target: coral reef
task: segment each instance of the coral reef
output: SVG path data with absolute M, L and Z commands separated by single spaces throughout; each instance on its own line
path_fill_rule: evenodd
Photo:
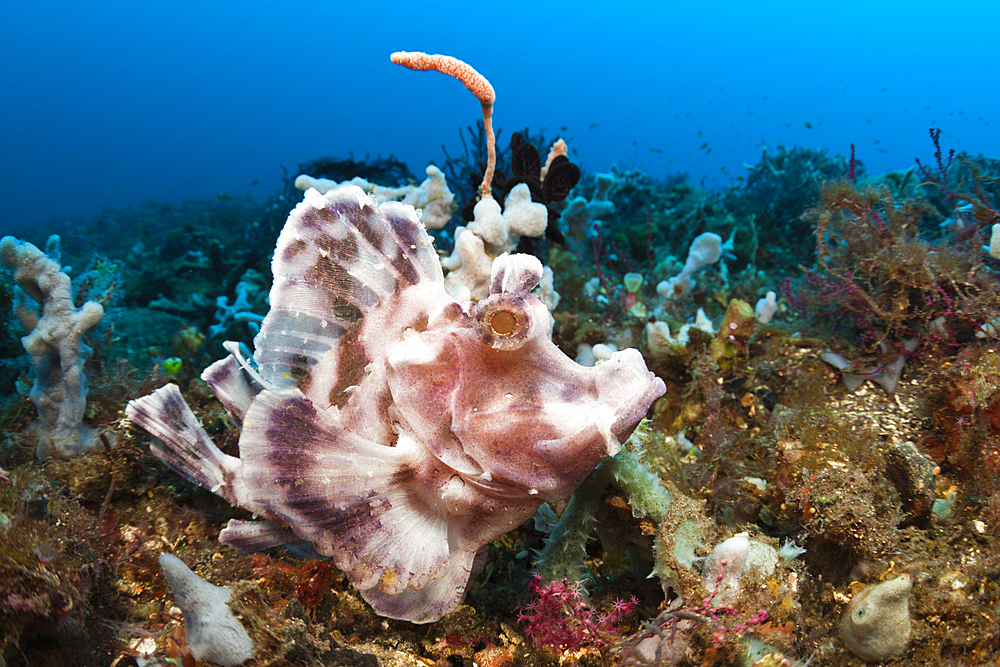
M 869 344 L 885 340 L 899 344 L 903 338 L 917 335 L 926 344 L 955 348 L 963 343 L 1000 308 L 1000 298 L 994 277 L 979 270 L 979 249 L 960 244 L 930 243 L 918 234 L 919 222 L 927 213 L 927 203 L 917 200 L 896 201 L 886 188 L 858 189 L 853 183 L 841 179 L 824 185 L 821 204 L 806 216 L 814 222 L 820 271 L 811 273 L 806 303 L 822 307 L 823 316 L 849 320 Z
M 191 664 L 204 651 L 192 612 L 179 610 L 157 564 L 160 553 L 173 553 L 231 592 L 225 609 L 248 634 L 255 665 L 695 665 L 993 664 L 1000 649 L 1000 260 L 1000 159 L 950 151 L 932 129 L 933 157 L 880 176 L 867 175 L 859 161 L 806 147 L 771 148 L 726 190 L 705 191 L 676 174 L 657 180 L 637 169 L 570 163 L 571 147 L 523 129 L 499 148 L 485 120 L 419 184 L 399 161 L 322 158 L 296 171 L 340 183 L 361 176 L 370 192 L 409 198 L 435 226 L 433 249 L 411 209 L 403 216 L 420 266 L 367 255 L 372 236 L 359 231 L 322 245 L 302 229 L 284 236 L 272 275 L 273 243 L 302 194 L 287 177 L 262 201 L 230 196 L 105 211 L 87 220 L 55 220 L 43 231 L 64 232 L 60 258 L 51 257 L 65 313 L 105 312 L 81 346 L 82 328 L 66 339 L 70 362 L 91 385 L 72 419 L 105 433 L 100 446 L 73 458 L 35 456 L 45 406 L 32 403 L 33 372 L 13 316 L 0 324 L 0 665 Z M 624 362 L 653 371 L 663 384 L 617 420 L 610 385 L 596 380 Z M 399 304 L 372 315 L 373 304 L 422 272 L 434 274 L 432 291 L 420 280 L 401 292 L 437 299 L 420 314 Z M 152 441 L 123 420 L 124 405 L 153 409 L 168 445 Z M 405 56 L 414 63 L 461 74 L 487 108 L 493 101 L 475 73 L 442 58 Z M 684 275 L 689 250 L 707 237 L 718 260 Z M 0 308 L 33 316 L 15 284 L 0 280 Z M 530 448 L 497 436 L 468 439 L 481 425 L 534 434 Z M 312 191 L 300 210 L 318 218 L 347 204 Z M 567 455 L 563 435 L 588 423 L 591 451 Z M 335 461 L 312 454 L 344 439 L 353 444 Z M 378 392 L 359 369 L 384 376 L 392 389 Z M 257 333 L 249 326 L 270 308 L 278 314 Z M 525 361 L 503 375 L 502 355 Z M 441 285 L 448 271 L 456 289 L 450 298 Z M 385 465 L 393 457 L 416 464 L 406 469 Z M 643 420 L 627 443 L 625 423 Z M 5 238 L 4 253 L 28 247 Z M 269 548 L 251 555 L 226 546 Z M 391 350 L 376 342 L 398 333 Z M 284 298 L 265 300 L 270 284 Z M 160 464 L 164 456 L 189 479 Z
M 817 247 L 808 239 L 812 230 L 808 220 L 801 215 L 815 206 L 819 199 L 824 184 L 845 180 L 849 169 L 848 161 L 840 156 L 830 156 L 824 151 L 809 148 L 780 146 L 773 154 L 765 147 L 760 162 L 754 165 L 745 165 L 747 172 L 742 185 L 730 188 L 723 197 L 726 208 L 736 216 L 753 215 L 757 227 L 767 229 L 773 238 L 780 238 L 784 242 L 763 247 L 757 263 L 762 267 L 770 269 L 800 261 L 812 261 Z M 858 163 L 855 168 L 855 177 L 864 175 L 863 166 Z

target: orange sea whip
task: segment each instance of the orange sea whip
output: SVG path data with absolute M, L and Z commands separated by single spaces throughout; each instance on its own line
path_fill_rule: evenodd
M 456 78 L 480 101 L 487 138 L 488 162 L 481 186 L 483 197 L 491 197 L 491 182 L 495 167 L 496 156 L 495 151 L 495 138 L 492 125 L 492 110 L 496 97 L 494 89 L 487 79 L 465 62 L 450 56 L 417 52 L 394 52 L 390 57 L 392 62 L 406 67 L 410 69 L 423 71 L 434 70 Z

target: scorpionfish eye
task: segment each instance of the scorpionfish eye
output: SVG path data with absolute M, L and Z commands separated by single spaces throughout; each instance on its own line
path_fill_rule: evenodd
M 525 297 L 527 295 L 503 293 L 490 296 L 478 304 L 475 313 L 477 329 L 485 343 L 496 350 L 511 351 L 519 348 L 532 337 L 532 330 L 535 325 L 536 314 L 532 312 L 532 306 Z

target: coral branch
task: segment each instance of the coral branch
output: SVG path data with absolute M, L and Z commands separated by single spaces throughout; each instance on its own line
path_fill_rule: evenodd
M 421 52 L 394 52 L 390 57 L 392 62 L 414 70 L 423 71 L 434 70 L 455 78 L 462 82 L 465 86 L 481 103 L 484 125 L 487 135 L 488 164 L 482 183 L 482 197 L 491 197 L 491 182 L 496 162 L 495 139 L 492 123 L 492 109 L 496 98 L 494 89 L 487 79 L 462 60 L 449 56 L 437 54 L 428 54 Z
M 929 133 L 935 148 L 934 156 L 938 166 L 938 174 L 935 174 L 917 159 L 916 160 L 919 171 L 926 182 L 936 185 L 953 208 L 957 208 L 961 198 L 957 192 L 950 186 L 948 172 L 951 167 L 955 154 L 955 149 L 949 149 L 947 160 L 944 159 L 940 141 L 941 130 L 937 128 L 930 128 Z

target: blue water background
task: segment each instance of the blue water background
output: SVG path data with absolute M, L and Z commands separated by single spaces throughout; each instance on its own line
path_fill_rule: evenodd
M 494 121 L 508 133 L 523 127 L 566 138 L 584 170 L 604 171 L 612 164 L 641 168 L 657 178 L 683 170 L 696 182 L 721 188 L 778 144 L 818 147 L 846 155 L 852 142 L 871 173 L 908 168 L 915 157 L 932 158 L 927 128 L 940 126 L 945 146 L 1000 157 L 996 36 L 1000 15 L 998 0 L 882 2 L 541 2 L 178 2 L 3 2 L 0 19 L 0 233 L 17 232 L 35 239 L 49 216 L 84 217 L 108 207 L 248 192 L 262 198 L 279 187 L 282 169 L 318 157 L 395 155 L 419 175 L 429 161 L 442 162 L 442 145 L 459 152 L 458 130 L 479 118 L 479 105 L 458 83 L 439 74 L 413 72 L 389 63 L 395 50 L 423 50 L 462 57 L 488 77 L 498 92 Z

